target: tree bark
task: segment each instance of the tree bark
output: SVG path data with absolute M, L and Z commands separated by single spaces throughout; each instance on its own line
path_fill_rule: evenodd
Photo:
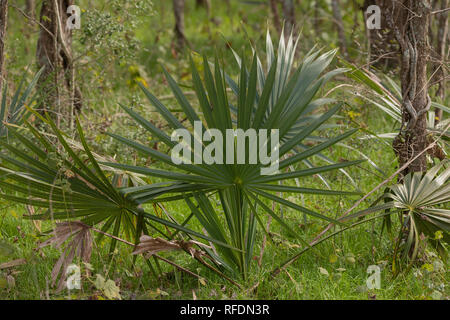
M 185 34 L 184 13 L 185 4 L 185 0 L 173 0 L 173 7 L 175 19 L 175 28 L 174 30 L 175 34 L 175 38 L 177 51 L 181 51 L 184 48 L 186 40 Z
M 282 30 L 279 13 L 277 4 L 277 0 L 269 0 L 269 3 L 273 19 L 273 21 L 276 31 L 277 29 L 278 34 L 281 34 L 281 30 Z
M 321 22 L 320 13 L 321 9 L 320 4 L 320 0 L 315 0 L 314 7 L 314 28 L 316 35 L 320 35 L 320 28 Z
M 295 37 L 295 29 L 294 31 L 295 25 L 295 10 L 293 0 L 283 0 L 283 13 L 285 21 L 284 32 L 286 38 L 290 37 L 291 32 Z
M 72 4 L 72 0 L 44 0 L 40 12 L 40 30 L 36 53 L 39 68 L 44 67 L 44 71 L 38 83 L 42 95 L 41 104 L 39 108 L 41 112 L 50 111 L 57 114 L 58 125 L 62 117 L 68 115 L 70 121 L 74 112 L 80 110 L 82 106 L 81 101 L 81 92 L 75 82 L 71 43 L 72 41 L 71 30 L 66 27 L 68 16 L 66 12 L 68 7 Z
M 31 18 L 35 18 L 35 13 L 36 5 L 35 0 L 26 0 L 26 11 L 27 15 L 31 17 Z
M 206 9 L 208 17 L 210 17 L 211 13 L 211 4 L 210 0 L 196 0 L 196 8 L 198 8 L 202 7 Z
M 338 37 L 339 47 L 341 52 L 344 57 L 348 57 L 348 53 L 346 41 L 345 36 L 345 32 L 344 25 L 340 9 L 340 1 L 338 0 L 332 0 L 331 5 L 332 3 L 332 9 L 334 21 L 338 31 Z
M 436 95 L 440 98 L 442 103 L 446 102 L 445 101 L 446 95 L 446 74 L 444 64 L 446 53 L 446 46 L 448 34 L 448 12 L 443 12 L 437 17 L 438 21 L 438 26 L 436 44 L 436 51 L 438 55 L 439 61 L 436 71 L 436 78 L 438 82 L 438 89 Z M 437 124 L 442 118 L 443 116 L 443 111 L 440 109 L 436 109 L 436 120 Z M 449 0 L 441 0 L 441 11 L 447 8 L 449 4 Z
M 366 17 L 367 8 L 372 5 L 376 5 L 380 7 L 381 11 L 381 29 L 367 29 L 367 24 L 366 27 L 368 36 L 370 64 L 385 69 L 391 69 L 397 66 L 397 61 L 398 45 L 395 40 L 395 36 L 393 30 L 389 28 L 386 18 L 386 11 L 395 9 L 390 4 L 392 0 L 365 0 L 362 9 L 364 20 L 367 21 L 367 15 Z M 398 10 L 392 13 L 393 17 L 398 15 Z
M 403 175 L 409 172 L 423 172 L 427 170 L 427 163 L 426 154 L 419 155 L 427 146 L 427 123 L 426 116 L 431 104 L 431 100 L 428 94 L 427 67 L 429 47 L 428 42 L 428 28 L 431 4 L 429 0 L 404 0 L 391 3 L 391 10 L 386 11 L 390 26 L 394 32 L 401 50 L 401 84 L 403 101 L 402 102 L 402 126 L 399 134 L 393 142 L 393 147 L 399 159 L 399 165 L 402 166 L 417 156 L 420 156 L 411 163 Z M 392 12 L 399 11 L 399 16 L 393 17 Z
M 8 6 L 8 0 L 0 0 L 0 96 L 2 95 L 3 89 L 3 83 L 6 78 L 5 75 L 4 61 L 5 57 L 5 43 L 7 26 Z

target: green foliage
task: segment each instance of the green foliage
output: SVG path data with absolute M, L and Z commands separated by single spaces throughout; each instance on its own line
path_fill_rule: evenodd
M 383 75 L 384 81 L 380 79 L 373 73 L 365 69 L 361 69 L 354 66 L 349 63 L 343 63 L 352 70 L 348 73 L 349 77 L 355 80 L 360 84 L 364 85 L 368 90 L 368 94 L 356 93 L 356 96 L 361 98 L 367 102 L 381 110 L 387 116 L 395 120 L 398 125 L 402 122 L 402 98 L 401 89 L 395 81 L 387 75 Z M 427 112 L 427 129 L 433 137 L 441 139 L 442 150 L 445 152 L 444 146 L 449 144 L 450 136 L 448 131 L 449 127 L 450 119 L 443 119 L 438 123 L 435 122 L 436 118 L 434 109 Z M 440 109 L 447 114 L 450 113 L 450 108 L 449 108 L 432 100 L 431 107 Z M 389 133 L 383 132 L 370 137 L 389 138 L 394 138 L 399 133 Z
M 334 219 L 279 197 L 269 192 L 304 193 L 326 195 L 349 195 L 355 193 L 278 185 L 273 183 L 321 173 L 347 167 L 361 162 L 351 161 L 267 176 L 262 176 L 260 172 L 262 164 L 212 164 L 174 165 L 169 156 L 146 146 L 114 134 L 109 135 L 144 154 L 173 167 L 173 171 L 159 170 L 122 164 L 104 163 L 115 168 L 174 181 L 164 189 L 151 185 L 121 190 L 128 198 L 139 203 L 154 201 L 170 201 L 184 199 L 194 215 L 199 221 L 210 237 L 228 246 L 216 246 L 216 251 L 207 252 L 225 268 L 246 278 L 252 261 L 257 223 L 262 227 L 260 208 L 271 216 L 291 234 L 307 245 L 305 240 L 282 219 L 267 206 L 264 200 L 272 201 L 319 219 L 340 224 Z M 298 68 L 294 69 L 293 65 L 296 43 L 291 37 L 286 44 L 281 36 L 277 58 L 274 53 L 272 41 L 267 35 L 267 74 L 263 70 L 259 58 L 254 55 L 250 70 L 247 70 L 245 59 L 239 59 L 241 71 L 239 82 L 235 82 L 224 73 L 217 57 L 211 70 L 209 61 L 204 56 L 203 67 L 203 82 L 193 61 L 191 62 L 194 87 L 205 122 L 205 127 L 219 129 L 225 137 L 227 129 L 280 129 L 280 157 L 287 156 L 307 137 L 338 111 L 339 104 L 326 113 L 310 115 L 320 106 L 330 100 L 312 100 L 324 82 L 343 71 L 338 69 L 320 76 L 333 59 L 334 51 L 325 53 L 313 52 L 305 58 Z M 317 155 L 323 150 L 350 136 L 355 130 L 343 134 L 298 152 L 280 162 L 280 170 L 290 167 L 301 161 Z M 171 76 L 165 72 L 168 83 L 191 125 L 200 118 Z M 150 133 L 170 148 L 175 145 L 168 135 L 129 108 L 122 108 Z M 172 129 L 186 128 L 160 101 L 141 85 L 147 97 Z M 237 107 L 230 106 L 226 91 L 227 82 L 236 95 Z M 157 192 L 171 193 L 170 197 L 154 199 Z M 221 210 L 214 209 L 215 195 L 219 199 Z M 246 149 L 246 160 L 250 156 Z M 181 169 L 189 174 L 177 172 Z
M 111 182 L 89 149 L 79 123 L 78 134 L 83 146 L 82 152 L 76 152 L 53 122 L 48 118 L 44 120 L 51 128 L 62 148 L 57 147 L 45 136 L 27 123 L 28 128 L 40 143 L 40 148 L 17 130 L 11 131 L 39 161 L 8 143 L 2 144 L 15 158 L 2 155 L 3 160 L 11 165 L 0 169 L 8 179 L 1 182 L 3 186 L 32 198 L 26 198 L 4 193 L 2 197 L 8 200 L 47 208 L 47 212 L 33 218 L 48 219 L 79 219 L 88 226 L 103 223 L 102 231 L 113 230 L 113 235 L 117 236 L 121 228 L 137 242 L 141 232 L 148 233 L 147 227 L 151 227 L 166 237 L 171 238 L 153 224 L 157 223 L 215 243 L 215 250 L 207 250 L 208 254 L 222 267 L 246 279 L 253 256 L 257 224 L 262 225 L 260 208 L 306 245 L 306 241 L 279 216 L 268 207 L 264 200 L 273 201 L 315 218 L 339 224 L 335 219 L 311 210 L 275 195 L 270 192 L 300 193 L 326 195 L 350 195 L 355 193 L 348 192 L 285 186 L 272 183 L 322 173 L 351 166 L 361 161 L 351 161 L 265 176 L 260 174 L 261 164 L 175 165 L 166 154 L 115 134 L 109 134 L 119 141 L 173 168 L 171 171 L 108 162 L 102 164 L 121 170 L 164 179 L 163 183 L 119 188 Z M 333 59 L 334 51 L 321 54 L 313 51 L 296 70 L 292 67 L 296 44 L 292 38 L 285 44 L 282 36 L 278 50 L 278 58 L 274 54 L 271 38 L 267 36 L 268 73 L 264 72 L 258 57 L 254 55 L 250 72 L 246 68 L 245 60 L 241 59 L 241 73 L 239 83 L 234 83 L 221 69 L 217 57 L 212 72 L 205 56 L 203 65 L 204 77 L 203 82 L 193 62 L 192 67 L 194 86 L 207 128 L 218 128 L 225 136 L 226 129 L 233 129 L 233 122 L 240 129 L 280 129 L 280 157 L 287 156 L 306 138 L 339 110 L 339 104 L 325 113 L 310 115 L 327 100 L 312 100 L 324 82 L 343 70 L 335 70 L 320 76 Z M 162 219 L 143 210 L 140 206 L 146 203 L 181 200 L 185 201 L 191 211 L 191 216 L 195 216 L 206 231 L 207 236 L 188 229 L 181 224 Z M 323 150 L 350 136 L 355 130 L 343 134 L 297 152 L 281 161 L 279 166 L 281 170 L 318 154 Z M 190 104 L 175 81 L 165 72 L 167 80 L 178 102 L 191 123 L 200 118 L 199 114 Z M 152 135 L 171 148 L 175 145 L 167 134 L 129 108 L 122 108 Z M 172 129 L 186 128 L 160 101 L 141 85 L 147 97 Z M 226 89 L 226 79 L 236 91 L 238 104 L 230 109 Z M 222 210 L 215 209 L 215 201 L 217 197 Z M 116 242 L 115 238 L 111 242 L 110 253 L 114 250 Z M 49 155 L 53 155 L 56 159 L 49 159 Z
M 439 253 L 443 261 L 447 261 L 447 250 L 444 244 L 450 244 L 450 212 L 447 208 L 450 201 L 450 186 L 449 182 L 450 170 L 447 160 L 435 166 L 426 173 L 410 173 L 404 177 L 403 182 L 389 188 L 388 192 L 384 195 L 385 203 L 359 212 L 352 215 L 346 219 L 361 218 L 378 211 L 383 210 L 384 226 L 392 233 L 393 223 L 390 216 L 394 213 L 398 213 L 400 224 L 398 235 L 394 241 L 393 270 L 397 275 L 401 267 L 398 262 L 407 262 L 411 265 L 417 259 L 422 241 L 426 238 Z
M 26 104 L 30 105 L 35 101 L 35 97 L 30 97 L 31 93 L 39 78 L 43 71 L 43 67 L 34 77 L 30 83 L 22 93 L 22 91 L 25 81 L 25 75 L 23 76 L 18 88 L 12 98 L 9 104 L 7 102 L 7 86 L 5 86 L 2 94 L 0 100 L 0 138 L 7 136 L 8 129 L 6 124 L 15 125 L 19 125 L 27 118 L 29 114 L 25 107 Z
M 420 173 L 413 173 L 406 176 L 401 184 L 398 184 L 390 188 L 390 192 L 386 194 L 386 198 L 392 201 L 392 206 L 398 211 L 402 226 L 397 240 L 394 258 L 414 262 L 418 255 L 421 242 L 424 236 L 439 253 L 443 261 L 447 261 L 447 252 L 443 243 L 450 244 L 450 210 L 447 209 L 450 201 L 450 185 L 449 181 L 450 171 L 447 160 L 430 169 L 426 174 Z M 391 226 L 390 216 L 387 216 L 385 221 L 388 228 Z M 394 262 L 393 268 L 395 273 L 399 272 Z M 446 168 L 440 173 L 442 167 Z

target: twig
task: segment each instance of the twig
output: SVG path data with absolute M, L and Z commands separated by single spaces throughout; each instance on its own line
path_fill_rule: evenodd
M 450 7 L 445 9 L 439 10 L 437 10 L 430 13 L 432 14 L 438 14 L 446 12 L 450 10 Z
M 23 16 L 31 21 L 32 21 L 37 24 L 53 38 L 55 37 L 55 35 L 45 27 L 45 26 L 35 19 L 27 15 L 23 10 L 19 8 L 14 5 L 10 4 L 9 6 L 19 11 Z

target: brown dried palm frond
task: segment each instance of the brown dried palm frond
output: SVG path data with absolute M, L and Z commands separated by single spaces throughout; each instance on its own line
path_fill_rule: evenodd
M 147 258 L 162 251 L 183 250 L 190 253 L 192 257 L 204 255 L 200 250 L 193 248 L 194 245 L 197 245 L 210 248 L 209 247 L 199 242 L 191 240 L 190 241 L 176 240 L 169 241 L 161 238 L 153 238 L 146 235 L 141 235 L 140 242 L 133 253 L 135 255 L 145 253 Z
M 67 269 L 75 257 L 79 258 L 84 262 L 89 262 L 91 257 L 92 249 L 92 242 L 91 227 L 79 221 L 74 221 L 68 222 L 57 223 L 54 232 L 54 236 L 39 245 L 39 249 L 53 244 L 56 248 L 61 248 L 66 241 L 72 236 L 72 239 L 65 247 L 60 257 L 54 266 L 51 275 L 52 286 L 55 285 L 59 275 L 60 275 L 57 287 L 57 292 L 60 292 L 64 288 Z

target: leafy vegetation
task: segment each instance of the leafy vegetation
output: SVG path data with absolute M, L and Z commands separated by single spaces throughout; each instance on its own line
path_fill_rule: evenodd
M 425 113 L 427 148 L 401 158 L 391 143 L 407 127 L 411 135 L 415 123 L 408 114 L 410 90 L 404 95 L 404 78 L 396 67 L 367 63 L 373 44 L 362 27 L 365 22 L 355 6 L 342 6 L 340 14 L 325 1 L 295 1 L 298 26 L 292 26 L 287 15 L 285 25 L 278 28 L 272 1 L 257 2 L 219 1 L 201 8 L 185 0 L 185 22 L 179 21 L 179 11 L 167 1 L 126 1 L 98 2 L 88 11 L 86 1 L 80 1 L 82 28 L 66 36 L 61 30 L 56 41 L 68 36 L 71 47 L 63 54 L 62 79 L 57 68 L 33 73 L 23 67 L 34 62 L 33 33 L 26 31 L 19 41 L 19 23 L 7 26 L 7 79 L 0 102 L 0 298 L 17 299 L 87 298 L 94 299 L 400 299 L 447 299 L 449 223 L 448 98 L 438 91 L 429 93 L 430 104 L 416 114 L 415 122 Z M 278 172 L 264 176 L 261 171 L 267 164 L 237 164 L 238 152 L 245 152 L 245 160 L 251 159 L 249 142 L 243 148 L 233 136 L 233 164 L 207 163 L 175 164 L 170 155 L 177 143 L 171 134 L 176 129 L 187 129 L 192 142 L 208 147 L 195 130 L 196 121 L 202 122 L 201 135 L 210 128 L 227 137 L 227 129 L 279 131 L 280 145 L 268 147 L 279 152 Z M 9 6 L 10 21 L 25 17 L 36 31 L 51 21 L 39 16 L 40 26 L 19 5 Z M 44 84 L 53 83 L 58 109 L 41 110 Z M 369 289 L 366 284 L 368 266 L 380 267 L 382 289 Z M 425 153 L 427 172 L 414 172 L 412 164 Z M 72 272 L 81 277 L 81 290 L 67 290 Z M 75 99 L 82 99 L 82 107 L 71 122 Z M 189 148 L 189 159 L 198 158 L 195 148 Z M 227 153 L 226 146 L 214 150 L 214 155 Z M 277 34 L 278 43 L 273 42 L 270 34 Z M 266 19 L 261 19 L 261 10 L 267 10 Z

